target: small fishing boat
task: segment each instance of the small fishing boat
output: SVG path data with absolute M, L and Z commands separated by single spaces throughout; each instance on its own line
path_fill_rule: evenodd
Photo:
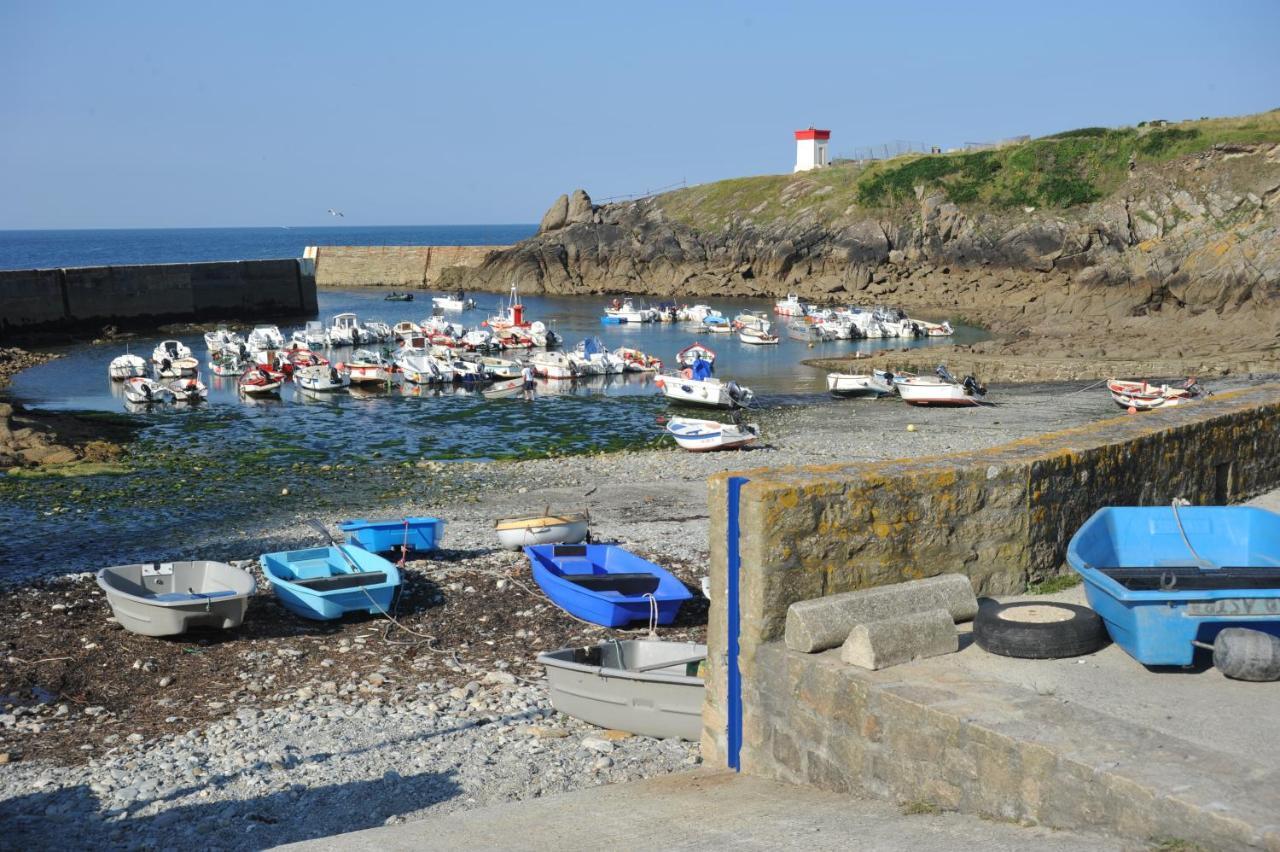
M 556 351 L 557 352 L 537 352 L 530 357 L 529 362 L 537 376 L 549 379 L 574 379 L 578 374 L 577 370 L 573 363 L 565 353 Z
M 240 393 L 250 396 L 265 396 L 277 394 L 285 379 L 284 375 L 271 369 L 264 365 L 259 364 L 251 367 L 244 371 L 237 381 L 237 387 Z
M 382 354 L 366 349 L 355 350 L 349 362 L 339 367 L 348 373 L 351 384 L 387 384 L 391 379 L 393 365 Z
M 264 554 L 260 558 L 261 568 L 281 604 L 296 615 L 313 620 L 335 620 L 350 612 L 367 612 L 371 614 L 385 614 L 390 611 L 394 597 L 401 584 L 400 572 L 391 562 L 362 548 L 349 545 L 330 546 Z
M 303 341 L 308 348 L 317 348 L 327 346 L 327 336 L 324 325 L 320 320 L 313 320 L 306 323 L 302 332 Z
M 780 338 L 776 335 L 772 334 L 768 331 L 752 326 L 744 326 L 740 328 L 738 335 L 741 342 L 751 345 L 774 345 L 780 343 Z
M 722 317 L 721 311 L 716 310 L 705 304 L 696 304 L 698 305 L 684 307 L 677 312 L 677 318 L 683 321 L 698 323 L 702 323 L 704 319 L 710 316 Z
M 713 350 L 696 342 L 677 352 L 675 361 L 682 367 L 691 367 L 695 361 L 700 359 L 713 366 L 717 355 Z
M 326 362 L 322 364 L 308 365 L 295 368 L 292 378 L 296 386 L 304 390 L 319 393 L 335 392 L 348 387 L 350 383 L 349 377 L 334 366 Z
M 808 343 L 815 343 L 824 341 L 824 336 L 819 326 L 802 320 L 786 323 L 786 329 L 789 338 Z
M 828 373 L 826 379 L 828 389 L 832 396 L 841 397 L 875 397 L 894 394 L 895 390 L 892 375 L 879 370 L 869 374 Z
M 359 345 L 362 341 L 360 333 L 360 324 L 356 313 L 340 313 L 332 317 L 326 330 L 329 346 L 350 346 Z
M 536 660 L 546 668 L 550 700 L 556 710 L 602 728 L 625 731 L 642 736 L 699 741 L 701 734 L 705 684 L 702 672 L 708 646 L 700 644 L 654 640 L 622 640 L 610 639 L 593 646 L 563 649 L 540 654 Z
M 229 331 L 226 325 L 219 324 L 215 330 L 204 334 L 204 339 L 208 353 L 212 356 L 215 356 L 225 349 L 237 350 L 243 341 L 239 334 Z
M 475 307 L 475 301 L 466 297 L 465 292 L 459 291 L 452 295 L 444 295 L 433 297 L 432 300 L 434 306 L 446 311 L 462 311 L 471 309 Z
M 173 380 L 166 384 L 172 394 L 175 401 L 185 403 L 195 403 L 208 398 L 208 388 L 197 375 Z
M 385 323 L 378 321 L 366 321 L 362 327 L 362 338 L 364 342 L 385 343 L 390 342 L 393 338 L 394 334 L 390 326 Z
M 1280 515 L 1252 506 L 1169 507 L 1109 507 L 1098 510 L 1077 531 L 1068 545 L 1067 562 L 1082 577 L 1088 603 L 1103 619 L 1112 640 L 1143 665 L 1190 666 L 1197 643 L 1212 643 L 1223 628 L 1246 627 L 1280 636 Z
M 774 313 L 782 316 L 801 317 L 805 315 L 806 307 L 800 300 L 797 294 L 791 293 L 784 300 L 780 300 L 775 303 L 774 309 Z
M 493 382 L 481 390 L 481 395 L 487 399 L 508 398 L 522 395 L 525 391 L 524 380 L 520 378 L 513 378 Z
M 584 512 L 552 513 L 548 510 L 541 514 L 498 519 L 495 523 L 495 532 L 500 545 L 507 549 L 519 549 L 526 546 L 562 543 L 579 543 L 586 539 L 589 532 L 589 515 Z
M 435 517 L 406 517 L 393 519 L 374 521 L 359 519 L 340 521 L 337 527 L 346 535 L 348 544 L 356 545 L 372 553 L 425 553 L 435 550 L 442 540 L 445 522 Z
M 755 396 L 750 388 L 742 387 L 731 381 L 723 382 L 716 378 L 709 376 L 701 380 L 689 378 L 678 374 L 662 374 L 655 379 L 655 384 L 668 399 L 697 405 L 724 408 L 746 407 Z
M 254 353 L 269 352 L 284 348 L 285 343 L 283 335 L 276 325 L 262 325 L 254 327 L 248 336 L 246 343 L 249 350 Z
M 622 359 L 624 372 L 656 372 L 662 370 L 662 361 L 658 358 L 633 348 L 620 347 L 614 350 L 612 354 L 616 357 Z
M 703 320 L 702 327 L 705 333 L 712 334 L 732 334 L 734 331 L 732 324 L 726 319 L 722 317 L 709 317 Z
M 524 315 L 524 309 L 517 292 L 517 284 L 513 280 L 508 301 L 502 307 L 498 314 L 490 317 L 486 320 L 486 324 L 492 329 L 499 330 L 510 328 L 523 328 L 529 326 L 529 321 Z
M 108 567 L 97 571 L 96 580 L 106 597 L 116 621 L 132 633 L 149 636 L 179 635 L 199 626 L 225 630 L 242 624 L 250 598 L 256 591 L 255 579 L 248 572 L 220 562 L 204 561 L 134 564 Z
M 151 358 L 153 364 L 159 364 L 166 360 L 171 361 L 192 358 L 191 349 L 178 340 L 165 340 L 158 344 L 153 351 Z
M 659 625 L 669 625 L 674 621 L 684 601 L 691 599 L 692 595 L 674 575 L 659 566 L 641 558 L 617 545 L 607 544 L 548 544 L 524 547 L 524 553 L 529 559 L 534 580 L 553 603 L 577 618 L 607 627 L 622 627 L 634 621 L 651 621 Z
M 943 365 L 936 369 L 937 376 L 895 377 L 894 385 L 899 395 L 910 404 L 924 406 L 962 407 L 981 405 L 986 399 L 986 389 L 972 376 L 967 376 L 961 381 L 955 380 Z
M 109 364 L 108 372 L 111 379 L 117 381 L 121 381 L 131 378 L 144 376 L 146 372 L 147 362 L 139 356 L 127 353 L 113 359 Z
M 218 356 L 210 359 L 208 366 L 211 373 L 216 376 L 237 376 L 243 371 L 244 365 L 236 355 L 224 349 Z
M 523 367 L 518 361 L 494 357 L 485 356 L 477 359 L 478 363 L 483 367 L 487 375 L 493 380 L 502 381 L 521 378 Z
M 134 377 L 125 380 L 122 389 L 124 395 L 127 401 L 134 404 L 147 405 L 172 401 L 173 393 L 168 387 L 152 379 L 144 377 Z
M 716 421 L 677 417 L 671 417 L 666 426 L 666 430 L 682 449 L 697 452 L 736 449 L 752 444 L 759 439 L 759 427 L 755 424 L 726 424 Z
M 649 322 L 653 317 L 650 311 L 636 306 L 633 299 L 629 297 L 624 299 L 615 298 L 609 306 L 604 309 L 604 320 L 616 323 L 638 323 Z
M 1180 387 L 1172 387 L 1166 384 L 1152 385 L 1144 381 L 1130 381 L 1111 379 L 1107 381 L 1107 388 L 1116 404 L 1125 409 L 1132 408 L 1141 411 L 1172 407 L 1197 398 L 1202 395 L 1203 391 L 1193 378 Z
M 403 348 L 396 353 L 393 360 L 397 369 L 404 380 L 413 384 L 440 384 L 453 382 L 453 370 L 447 360 L 443 360 L 420 348 Z
M 384 301 L 401 302 L 410 302 L 414 300 L 414 294 L 410 293 L 398 293 L 394 291 L 384 296 Z

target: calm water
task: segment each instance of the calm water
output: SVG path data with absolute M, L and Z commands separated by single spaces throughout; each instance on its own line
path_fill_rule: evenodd
M 509 245 L 534 234 L 537 225 L 517 225 L 453 226 L 316 227 L 71 230 L 0 230 L 0 269 L 19 269 L 134 264 L 290 258 L 301 257 L 306 245 Z

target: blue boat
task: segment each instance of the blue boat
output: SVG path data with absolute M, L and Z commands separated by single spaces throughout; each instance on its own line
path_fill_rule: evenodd
M 616 545 L 601 544 L 595 545 L 577 544 L 573 545 L 540 545 L 524 547 L 524 552 L 530 560 L 534 579 L 551 600 L 567 612 L 583 620 L 608 627 L 620 627 L 635 621 L 647 621 L 656 602 L 658 625 L 669 625 L 675 620 L 683 602 L 693 597 L 682 583 L 668 571 L 631 553 Z
M 1112 507 L 1099 510 L 1080 527 L 1069 544 L 1067 561 L 1082 576 L 1089 605 L 1102 617 L 1113 640 L 1140 663 L 1153 666 L 1190 666 L 1197 642 L 1211 644 L 1223 628 L 1243 626 L 1280 636 L 1280 515 L 1255 507 Z
M 338 524 L 339 529 L 346 534 L 348 543 L 356 545 L 372 553 L 401 553 L 403 547 L 410 552 L 422 553 L 437 549 L 443 536 L 444 521 L 434 517 L 408 517 L 390 520 L 370 521 L 363 519 L 346 520 Z
M 277 597 L 285 608 L 302 617 L 315 620 L 335 620 L 350 612 L 387 613 L 402 581 L 399 572 L 391 562 L 359 547 L 344 545 L 263 554 L 260 558 L 260 564 Z

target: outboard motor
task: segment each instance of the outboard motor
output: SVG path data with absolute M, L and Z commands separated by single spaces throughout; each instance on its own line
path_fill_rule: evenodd
M 936 375 L 945 382 L 952 383 L 957 383 L 956 380 L 948 370 L 945 365 L 938 365 L 935 371 Z
M 965 392 L 970 395 L 975 395 L 984 396 L 986 393 L 986 388 L 980 384 L 976 378 L 972 375 L 967 375 L 962 382 L 962 386 Z

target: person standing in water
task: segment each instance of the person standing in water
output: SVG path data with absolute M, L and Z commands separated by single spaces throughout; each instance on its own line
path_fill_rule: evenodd
M 535 394 L 536 383 L 534 370 L 530 364 L 526 363 L 522 370 L 522 374 L 524 395 L 527 400 L 533 398 Z

